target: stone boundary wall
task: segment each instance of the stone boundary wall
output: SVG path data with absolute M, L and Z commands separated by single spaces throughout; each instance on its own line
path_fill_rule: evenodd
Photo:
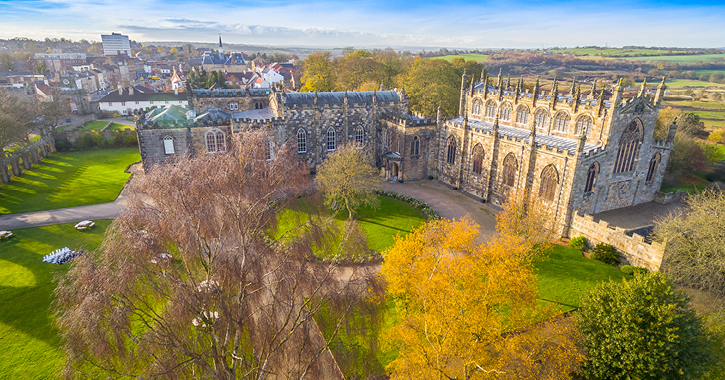
M 92 120 L 96 120 L 96 115 L 94 114 L 90 114 L 78 120 L 77 120 L 70 125 L 69 127 L 64 130 L 64 132 L 69 132 L 74 130 L 82 126 L 87 122 Z
M 687 197 L 687 193 L 679 190 L 675 192 L 665 193 L 659 191 L 655 192 L 653 201 L 662 204 L 666 204 L 677 200 L 681 200 Z
M 657 242 L 648 243 L 643 236 L 620 227 L 611 227 L 608 222 L 604 221 L 595 222 L 592 215 L 585 214 L 580 216 L 578 210 L 574 210 L 570 225 L 569 236 L 571 238 L 582 236 L 586 237 L 590 246 L 600 243 L 610 244 L 616 248 L 620 254 L 620 258 L 623 264 L 627 264 L 645 268 L 651 271 L 658 271 L 662 263 L 665 249 L 665 245 Z
M 22 175 L 25 170 L 29 170 L 35 165 L 39 163 L 42 159 L 55 151 L 55 139 L 51 136 L 47 136 L 32 142 L 26 146 L 11 153 L 0 161 L 0 179 L 3 183 L 7 183 L 11 182 L 13 177 Z

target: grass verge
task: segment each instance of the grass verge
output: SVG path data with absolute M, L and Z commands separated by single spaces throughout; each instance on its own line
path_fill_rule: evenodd
M 95 249 L 103 239 L 104 233 L 111 220 L 98 220 L 94 229 L 84 232 L 76 231 L 73 227 L 74 223 L 13 230 L 14 236 L 10 240 L 0 242 L 0 348 L 0 379 L 52 379 L 57 378 L 65 359 L 59 348 L 61 343 L 57 332 L 52 323 L 53 317 L 50 308 L 54 286 L 52 281 L 54 274 L 65 272 L 69 266 L 45 263 L 41 261 L 43 256 L 58 248 L 68 247 L 74 250 L 81 248 L 88 250 Z

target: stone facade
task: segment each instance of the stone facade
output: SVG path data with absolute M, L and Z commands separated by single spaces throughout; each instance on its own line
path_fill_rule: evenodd
M 654 97 L 648 96 L 644 83 L 638 95 L 623 101 L 623 87 L 618 84 L 609 100 L 592 90 L 588 97 L 581 94 L 578 86 L 573 85 L 566 96 L 560 95 L 556 80 L 550 92 L 543 94 L 537 82 L 532 92 L 523 92 L 523 82 L 505 84 L 500 74 L 496 86 L 486 76 L 480 83 L 469 83 L 465 74 L 461 85 L 460 116 L 451 120 L 431 119 L 409 113 L 407 97 L 403 91 L 288 93 L 273 89 L 192 90 L 189 94 L 189 111 L 185 118 L 166 114 L 137 115 L 139 140 L 144 166 L 168 161 L 171 157 L 209 152 L 209 130 L 220 131 L 224 140 L 250 129 L 268 130 L 272 151 L 282 144 L 297 146 L 299 158 L 307 162 L 311 171 L 341 144 L 356 143 L 373 153 L 382 176 L 388 179 L 409 180 L 434 178 L 489 202 L 501 205 L 514 193 L 536 198 L 550 210 L 558 233 L 566 237 L 574 208 L 590 214 L 656 200 L 670 153 L 676 127 L 671 127 L 666 141 L 657 141 L 652 137 L 665 88 L 664 80 L 658 87 Z M 171 156 L 163 144 L 171 138 L 178 147 Z
M 577 211 L 573 211 L 569 234 L 572 238 L 582 236 L 586 237 L 590 246 L 594 246 L 598 243 L 603 243 L 612 245 L 619 251 L 621 263 L 646 268 L 652 271 L 657 271 L 661 266 L 664 254 L 665 245 L 657 242 L 648 243 L 642 235 L 629 231 L 619 227 L 610 227 L 608 222 L 604 221 L 595 222 L 591 215 L 580 215 Z

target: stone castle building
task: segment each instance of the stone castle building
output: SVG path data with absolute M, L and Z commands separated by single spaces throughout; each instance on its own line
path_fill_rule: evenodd
M 673 125 L 665 142 L 654 140 L 655 124 L 665 89 L 664 80 L 653 97 L 648 96 L 644 84 L 638 95 L 628 100 L 623 99 L 623 86 L 617 85 L 608 101 L 602 91 L 597 97 L 594 91 L 583 97 L 578 86 L 573 85 L 567 95 L 560 95 L 556 80 L 550 92 L 544 94 L 537 83 L 531 92 L 524 92 L 522 80 L 514 85 L 505 84 L 499 73 L 497 85 L 490 84 L 488 76 L 478 83 L 470 83 L 465 75 L 462 80 L 459 116 L 451 120 L 431 119 L 410 113 L 404 91 L 288 93 L 271 89 L 245 89 L 193 90 L 188 93 L 189 110 L 175 106 L 137 114 L 139 145 L 144 166 L 165 163 L 180 156 L 224 152 L 232 135 L 251 129 L 265 129 L 270 133 L 269 158 L 273 158 L 275 148 L 285 143 L 295 145 L 300 159 L 306 160 L 312 172 L 327 155 L 342 144 L 354 143 L 371 151 L 384 178 L 405 180 L 436 179 L 488 202 L 500 205 L 513 193 L 536 197 L 551 211 L 560 234 L 566 235 L 574 209 L 589 214 L 653 201 L 660 188 L 675 132 Z

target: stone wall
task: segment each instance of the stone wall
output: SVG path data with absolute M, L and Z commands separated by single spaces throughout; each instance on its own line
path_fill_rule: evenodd
M 608 222 L 604 221 L 595 222 L 591 215 L 579 215 L 578 211 L 574 211 L 572 215 L 569 233 L 570 238 L 582 236 L 586 237 L 590 246 L 594 246 L 598 243 L 603 243 L 612 245 L 618 250 L 622 263 L 636 266 L 646 268 L 652 271 L 658 271 L 662 263 L 665 249 L 665 245 L 657 242 L 648 243 L 643 236 L 633 232 L 632 230 L 626 230 L 620 227 L 611 227 Z
M 31 169 L 33 165 L 37 164 L 51 153 L 55 152 L 55 139 L 51 136 L 46 136 L 14 151 L 0 161 L 0 179 L 3 183 L 7 183 L 11 182 L 13 177 L 22 175 L 25 170 Z

